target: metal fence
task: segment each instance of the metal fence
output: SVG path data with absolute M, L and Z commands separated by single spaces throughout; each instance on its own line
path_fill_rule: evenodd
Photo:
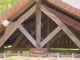
M 69 54 L 64 54 L 54 53 L 56 54 L 52 53 L 48 53 L 48 57 L 53 57 L 59 59 L 66 57 L 67 58 L 72 58 L 72 59 L 76 58 L 80 58 L 80 54 L 73 54 L 75 53 Z M 23 56 L 30 57 L 30 54 L 26 54 L 18 52 L 16 53 L 7 53 L 3 52 L 5 53 L 0 53 L 0 57 L 7 58 L 5 57 L 16 56 Z

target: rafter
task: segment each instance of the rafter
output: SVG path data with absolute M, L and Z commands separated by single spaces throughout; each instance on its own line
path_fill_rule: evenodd
M 70 39 L 72 39 L 72 40 L 80 49 L 80 42 L 78 38 L 72 33 L 64 23 L 62 23 L 62 21 L 49 11 L 43 6 L 41 6 L 41 10 L 49 17 L 57 24 L 60 26 L 63 31 L 67 34 Z M 55 18 L 55 19 L 54 20 L 54 18 Z
M 14 49 L 22 39 L 22 38 L 25 36 L 21 33 L 17 38 L 13 45 L 12 44 L 12 49 Z M 24 28 L 27 30 L 28 30 L 35 25 L 35 20 L 31 22 Z
M 54 38 L 52 38 L 50 42 L 51 42 L 52 45 L 56 40 L 62 36 L 64 36 L 65 35 L 63 31 L 61 31 L 57 34 L 56 34 Z
M 0 40 L 0 47 L 4 44 L 7 39 L 12 35 L 17 28 L 17 23 L 13 23 L 15 24 L 12 24 L 6 28 L 5 32 L 3 36 Z
M 42 47 L 54 37 L 61 29 L 62 28 L 58 26 L 55 30 L 50 33 L 41 43 L 41 47 Z
M 36 42 L 32 36 L 26 31 L 22 25 L 19 25 L 18 28 L 26 37 L 28 40 L 29 38 L 29 40 L 36 48 Z
M 80 49 L 80 40 L 68 29 L 64 24 L 62 28 L 62 29 L 67 35 L 71 40 L 72 38 L 72 40 Z
M 80 35 L 75 31 L 77 30 L 75 30 L 71 27 L 68 26 L 69 28 L 76 37 L 80 40 Z
M 34 14 L 34 13 L 36 10 L 36 6 L 34 5 L 33 7 L 22 16 L 17 20 L 18 24 L 18 25 L 22 23 L 27 19 L 33 14 Z
M 1 44 L 0 42 L 0 48 L 4 43 L 14 32 L 17 28 L 18 24 L 19 25 L 32 15 L 35 11 L 36 6 L 33 6 L 31 9 L 22 16 L 14 23 L 10 24 L 12 25 L 7 26 L 6 31 L 5 29 L 5 34 L 3 36 L 0 40 Z
M 17 37 L 17 38 L 15 42 L 14 43 L 11 48 L 13 49 L 17 46 L 24 36 L 22 33 Z
M 74 28 L 75 29 L 79 30 L 80 32 L 80 23 L 64 15 L 48 7 L 44 5 L 44 7 L 52 13 L 56 15 L 61 21 L 70 26 Z

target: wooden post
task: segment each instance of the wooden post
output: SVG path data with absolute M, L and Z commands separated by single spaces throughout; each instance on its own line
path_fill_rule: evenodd
M 57 53 L 57 60 L 59 60 L 59 53 Z
M 20 51 L 18 51 L 18 56 L 20 56 Z
M 4 58 L 6 58 L 6 53 L 4 51 L 3 55 L 4 53 Z
M 74 60 L 74 53 L 72 53 L 72 60 Z
M 40 48 L 41 44 L 41 0 L 36 0 L 36 48 Z
M 50 33 L 50 24 L 49 17 L 47 17 L 47 37 Z M 49 52 L 50 46 L 50 40 L 47 44 L 47 49 Z

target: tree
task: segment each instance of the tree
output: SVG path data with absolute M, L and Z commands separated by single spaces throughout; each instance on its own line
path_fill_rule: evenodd
M 0 0 L 0 17 L 13 7 L 15 4 L 19 2 L 19 0 Z

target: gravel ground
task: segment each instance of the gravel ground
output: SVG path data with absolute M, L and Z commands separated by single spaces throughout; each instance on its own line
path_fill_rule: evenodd
M 56 58 L 50 57 L 42 57 L 44 58 L 40 57 L 21 57 L 16 59 L 12 59 L 4 58 L 6 59 L 0 58 L 0 60 L 58 60 Z M 80 58 L 74 58 L 76 59 L 68 58 L 64 58 L 66 57 L 58 59 L 61 60 L 80 60 Z

